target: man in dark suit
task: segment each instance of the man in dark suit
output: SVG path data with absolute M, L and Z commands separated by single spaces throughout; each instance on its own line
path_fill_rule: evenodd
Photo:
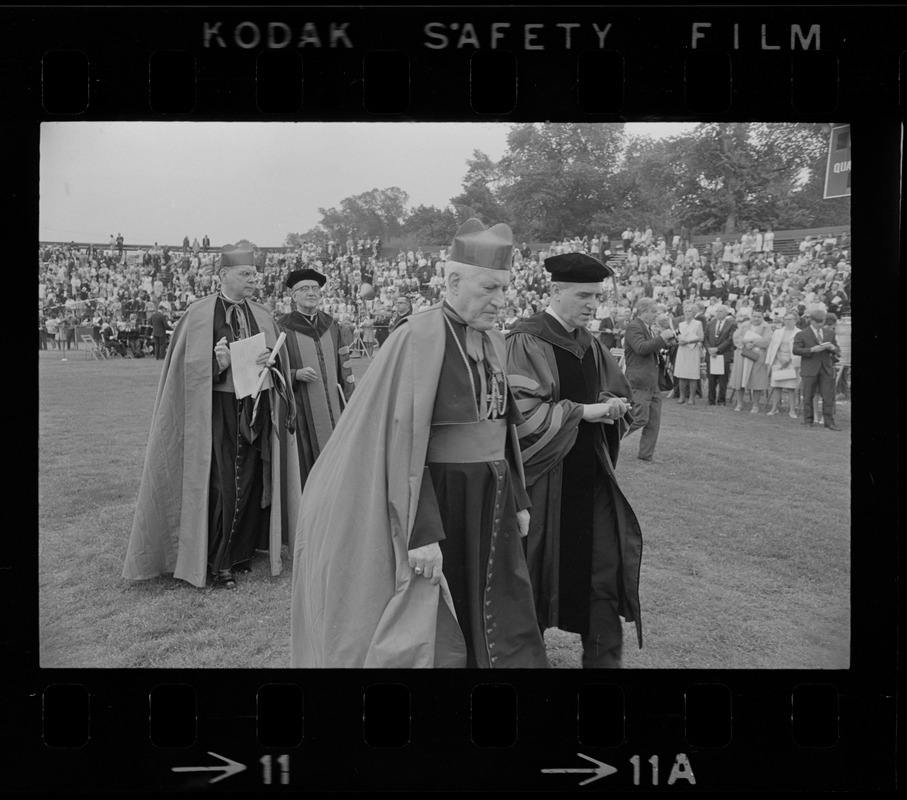
M 396 300 L 395 311 L 389 322 L 390 332 L 392 332 L 402 324 L 402 320 L 409 316 L 413 313 L 413 309 L 412 302 L 408 296 L 404 295 L 400 295 Z
M 609 350 L 618 346 L 617 337 L 615 334 L 616 323 L 614 317 L 609 314 L 599 319 L 599 334 L 598 338 L 602 345 Z
M 750 294 L 750 298 L 753 304 L 753 307 L 761 307 L 767 314 L 772 307 L 772 297 L 767 287 L 763 286 L 754 287 Z
M 827 317 L 824 309 L 818 308 L 809 312 L 809 325 L 796 334 L 793 341 L 793 354 L 801 357 L 800 373 L 802 380 L 802 405 L 804 412 L 803 425 L 814 426 L 814 396 L 818 390 L 822 400 L 823 413 L 825 428 L 834 431 L 840 431 L 834 422 L 836 373 L 834 359 L 840 352 L 833 329 L 823 327 Z
M 736 324 L 732 319 L 728 319 L 728 308 L 722 304 L 715 308 L 714 318 L 706 325 L 705 345 L 708 356 L 708 405 L 726 405 L 727 384 L 731 361 L 731 355 L 734 349 L 733 334 L 736 328 Z M 713 359 L 719 356 L 723 357 L 723 372 L 713 372 Z
M 652 461 L 660 425 L 662 396 L 658 386 L 658 365 L 659 353 L 669 347 L 677 337 L 671 328 L 660 330 L 653 328 L 658 314 L 658 305 L 653 299 L 644 297 L 638 300 L 636 317 L 628 324 L 624 338 L 625 360 L 625 373 L 632 391 L 634 420 L 626 434 L 642 428 L 638 459 L 648 462 Z
M 166 306 L 160 304 L 157 310 L 152 313 L 149 320 L 152 327 L 152 335 L 155 359 L 160 360 L 164 359 L 167 348 L 167 330 L 169 326 L 168 320 L 165 314 Z

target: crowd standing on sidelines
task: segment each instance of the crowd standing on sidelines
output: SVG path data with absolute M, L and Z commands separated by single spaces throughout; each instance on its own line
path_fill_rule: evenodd
M 694 246 L 686 230 L 655 235 L 651 227 L 623 230 L 619 243 L 600 235 L 565 238 L 535 250 L 525 242 L 513 249 L 512 278 L 498 326 L 506 331 L 548 305 L 549 288 L 544 266 L 547 257 L 569 253 L 586 254 L 610 264 L 617 274 L 618 295 L 607 290 L 588 328 L 609 348 L 623 348 L 625 331 L 642 297 L 656 301 L 661 318 L 676 329 L 684 317 L 684 307 L 692 308 L 705 333 L 721 307 L 737 330 L 753 325 L 754 308 L 772 332 L 783 329 L 786 316 L 795 315 L 794 328 L 804 329 L 813 308 L 824 307 L 831 327 L 851 309 L 851 245 L 849 233 L 803 238 L 793 254 L 776 251 L 773 231 L 756 229 L 734 238 L 718 237 L 708 246 Z M 77 325 L 86 325 L 115 352 L 123 349 L 135 331 L 147 329 L 148 338 L 140 340 L 152 354 L 151 317 L 157 311 L 176 321 L 192 301 L 216 291 L 215 266 L 217 257 L 207 236 L 190 244 L 185 236 L 182 249 L 157 246 L 128 252 L 119 233 L 105 249 L 55 245 L 39 247 L 39 348 L 66 351 L 75 346 Z M 350 237 L 344 242 L 329 241 L 320 246 L 312 242 L 265 253 L 256 295 L 277 318 L 293 311 L 293 301 L 285 281 L 289 272 L 309 265 L 327 277 L 320 308 L 345 328 L 350 339 L 361 336 L 365 353 L 371 354 L 383 343 L 406 304 L 416 313 L 441 299 L 447 248 L 410 250 L 387 254 L 377 237 Z M 775 395 L 784 396 L 794 387 L 769 385 L 754 390 L 766 394 L 757 398 L 779 409 Z M 729 367 L 741 342 L 733 342 L 726 378 L 739 406 L 743 388 Z M 710 355 L 703 346 L 700 354 L 703 373 L 708 381 Z M 374 287 L 374 298 L 364 302 L 360 293 L 364 283 Z

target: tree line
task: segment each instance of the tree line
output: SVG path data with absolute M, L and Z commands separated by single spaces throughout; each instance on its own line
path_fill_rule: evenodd
M 473 216 L 488 224 L 508 222 L 518 241 L 549 241 L 596 233 L 617 236 L 624 228 L 650 227 L 657 232 L 688 230 L 690 234 L 735 235 L 754 228 L 807 228 L 847 224 L 850 220 L 850 198 L 823 199 L 829 127 L 821 123 L 707 123 L 698 124 L 689 134 L 659 139 L 629 134 L 622 123 L 533 123 L 512 125 L 507 138 L 507 149 L 498 162 L 477 149 L 467 163 L 461 191 L 445 208 L 421 205 L 410 209 L 408 195 L 401 187 L 377 188 L 342 200 L 338 208 L 319 208 L 321 222 L 309 232 L 288 234 L 286 244 L 293 247 L 305 240 L 321 243 L 376 236 L 390 246 L 445 245 L 458 225 Z

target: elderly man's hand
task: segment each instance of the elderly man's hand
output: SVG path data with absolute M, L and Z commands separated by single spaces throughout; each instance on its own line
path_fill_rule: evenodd
M 266 365 L 270 357 L 271 351 L 269 348 L 267 348 L 261 352 L 256 359 L 256 366 L 262 366 Z
M 625 415 L 627 411 L 631 409 L 631 404 L 623 398 L 615 397 L 608 400 L 604 404 L 607 410 L 606 417 L 610 419 L 619 419 Z
M 439 584 L 442 573 L 442 555 L 440 547 L 436 542 L 424 546 L 409 550 L 409 564 L 413 569 L 417 576 L 428 578 L 433 585 Z
M 583 420 L 589 422 L 601 422 L 613 425 L 613 421 L 622 417 L 630 407 L 630 404 L 621 398 L 614 397 L 604 402 L 589 404 L 585 404 L 583 412 Z
M 231 360 L 229 346 L 227 342 L 226 337 L 222 337 L 215 345 L 214 352 L 220 371 L 222 372 L 230 366 Z
M 315 369 L 311 367 L 304 367 L 296 371 L 295 377 L 297 381 L 306 382 L 314 382 L 319 380 L 318 375 Z
M 521 538 L 527 536 L 529 531 L 530 513 L 528 509 L 524 509 L 517 512 L 516 516 L 518 524 L 519 531 Z

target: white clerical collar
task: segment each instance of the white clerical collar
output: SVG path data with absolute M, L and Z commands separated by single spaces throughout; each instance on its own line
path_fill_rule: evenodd
M 544 311 L 549 314 L 555 318 L 564 328 L 568 333 L 572 333 L 576 328 L 571 325 L 558 315 L 556 311 L 549 304 Z
M 226 303 L 234 305 L 242 304 L 244 302 L 244 298 L 238 300 L 234 300 L 228 297 L 222 292 L 220 294 L 221 299 L 225 301 Z

